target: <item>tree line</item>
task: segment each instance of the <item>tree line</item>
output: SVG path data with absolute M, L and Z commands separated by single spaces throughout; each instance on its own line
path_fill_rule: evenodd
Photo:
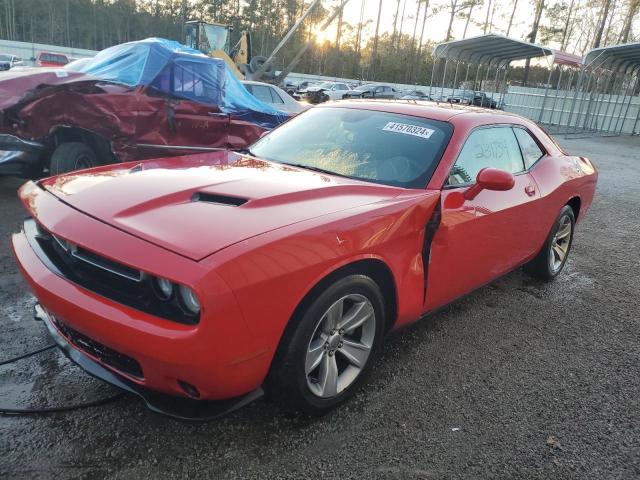
M 385 0 L 384 7 L 387 14 L 389 3 L 393 8 L 393 30 L 380 31 L 380 17 L 383 7 L 383 0 L 364 0 L 358 21 L 348 22 L 339 14 L 336 36 L 315 42 L 296 68 L 298 72 L 403 83 L 430 83 L 433 42 L 428 33 L 435 16 L 448 19 L 445 37 L 436 41 L 452 40 L 456 30 L 464 32 L 458 38 L 466 37 L 471 25 L 486 33 L 493 32 L 513 36 L 517 10 L 531 12 L 526 41 L 544 43 L 554 42 L 566 51 L 582 54 L 594 47 L 632 41 L 638 38 L 640 0 L 421 0 L 410 2 L 406 0 Z M 243 30 L 252 31 L 253 55 L 268 55 L 309 4 L 303 0 L 0 0 L 0 38 L 98 50 L 120 43 L 156 36 L 183 41 L 183 23 L 191 18 L 233 25 L 236 35 Z M 314 39 L 317 30 L 338 2 L 323 2 L 305 22 L 279 54 L 275 64 L 278 69 L 285 67 L 308 40 Z M 514 81 L 544 82 L 547 78 L 544 68 L 532 67 L 517 70 L 509 77 Z M 366 11 L 377 12 L 372 21 Z

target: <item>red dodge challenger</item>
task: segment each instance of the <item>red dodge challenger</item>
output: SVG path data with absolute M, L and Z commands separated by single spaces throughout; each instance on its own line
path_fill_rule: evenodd
M 235 409 L 264 393 L 295 410 L 318 415 L 345 401 L 363 383 L 388 331 L 403 326 L 520 266 L 538 279 L 551 280 L 561 272 L 569 254 L 576 223 L 583 218 L 593 199 L 598 174 L 589 159 L 567 155 L 544 131 L 528 120 L 513 115 L 464 107 L 410 103 L 357 101 L 316 107 L 271 132 L 248 149 L 105 166 L 25 184 L 18 193 L 31 217 L 12 239 L 18 262 L 39 303 L 38 312 L 64 353 L 92 374 L 141 396 L 153 410 L 184 418 L 207 418 Z

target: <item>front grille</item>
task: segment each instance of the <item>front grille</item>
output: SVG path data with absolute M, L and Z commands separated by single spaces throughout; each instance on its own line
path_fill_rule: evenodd
M 193 325 L 199 323 L 199 315 L 192 315 L 182 309 L 178 301 L 162 301 L 155 293 L 151 277 L 138 270 L 114 261 L 78 246 L 73 245 L 47 231 L 32 219 L 25 221 L 24 232 L 37 255 L 56 273 L 74 283 L 101 296 L 149 314 L 188 325 Z
M 52 316 L 53 322 L 58 330 L 76 347 L 97 359 L 103 363 L 110 366 L 119 371 L 139 379 L 144 379 L 142 368 L 139 363 L 133 358 L 116 351 L 82 334 L 64 323 L 57 318 Z

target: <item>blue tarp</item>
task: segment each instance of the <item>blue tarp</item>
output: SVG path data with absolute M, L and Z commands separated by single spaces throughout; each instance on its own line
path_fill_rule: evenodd
M 223 60 L 209 57 L 198 51 L 185 46 L 177 42 L 158 38 L 150 38 L 145 40 L 127 43 L 108 48 L 100 52 L 92 59 L 81 67 L 79 71 L 106 81 L 111 81 L 132 86 L 149 86 L 172 96 L 210 105 L 215 105 L 223 112 L 270 129 L 287 120 L 289 115 L 258 99 L 248 92 L 227 66 Z

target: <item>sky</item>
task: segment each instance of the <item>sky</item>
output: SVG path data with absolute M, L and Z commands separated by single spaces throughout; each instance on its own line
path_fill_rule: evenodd
M 373 20 L 366 29 L 365 37 L 374 35 L 379 0 L 350 0 L 345 7 L 344 20 L 355 26 L 359 21 L 362 2 L 365 1 L 365 19 Z M 532 2 L 520 0 L 520 5 L 516 12 L 510 36 L 521 39 L 529 32 L 534 11 Z M 433 16 L 428 18 L 425 29 L 425 39 L 440 42 L 444 41 L 448 24 L 449 16 L 448 11 L 443 11 Z M 493 14 L 494 32 L 504 34 L 512 8 L 512 0 L 497 0 Z M 394 17 L 397 4 L 396 0 L 383 0 L 380 31 L 393 32 Z M 403 26 L 403 32 L 412 35 L 414 27 L 417 7 L 417 0 L 401 0 L 400 8 L 402 12 L 403 3 L 406 2 L 405 18 Z M 486 16 L 486 5 L 474 7 L 474 12 L 467 33 L 467 37 L 483 34 L 482 28 L 474 25 L 473 21 L 483 24 Z M 453 26 L 453 35 L 457 40 L 462 38 L 466 20 L 455 18 Z M 339 0 L 324 0 L 324 7 L 333 9 L 339 2 Z M 326 32 L 327 38 L 335 39 L 335 22 Z M 449 4 L 448 0 L 431 0 L 432 7 L 445 4 Z M 418 26 L 418 32 L 420 32 L 422 17 L 421 13 Z

